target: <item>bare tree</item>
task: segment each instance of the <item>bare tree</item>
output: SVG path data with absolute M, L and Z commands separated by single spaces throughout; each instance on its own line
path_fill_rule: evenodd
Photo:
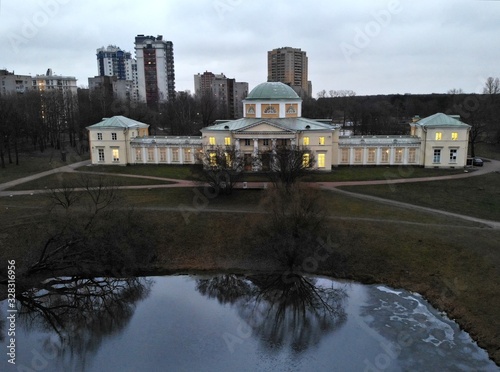
M 290 146 L 278 146 L 274 149 L 269 150 L 268 153 L 270 156 L 270 174 L 271 179 L 275 184 L 279 183 L 284 185 L 287 189 L 292 185 L 309 170 L 315 165 L 315 159 L 309 148 L 295 145 Z
M 213 188 L 216 194 L 231 194 L 236 183 L 240 181 L 243 170 L 243 158 L 237 149 L 232 145 L 228 146 L 207 146 L 201 155 L 201 159 L 203 164 L 203 168 L 198 176 L 198 178 L 207 183 Z
M 483 89 L 483 94 L 500 94 L 500 79 L 498 78 L 488 77 L 485 83 L 485 87 Z

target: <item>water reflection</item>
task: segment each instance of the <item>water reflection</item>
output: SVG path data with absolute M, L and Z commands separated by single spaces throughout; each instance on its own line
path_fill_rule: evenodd
M 197 279 L 196 289 L 202 294 L 211 298 L 215 298 L 222 304 L 231 304 L 236 307 L 239 315 L 246 323 L 251 331 L 268 350 L 279 350 L 289 346 L 294 352 L 303 352 L 311 346 L 318 344 L 322 337 L 335 329 L 345 321 L 346 317 L 343 304 L 347 295 L 345 290 L 340 288 L 318 286 L 317 279 L 308 278 L 296 273 L 287 273 L 278 274 L 239 276 L 226 274 L 207 279 Z
M 85 368 L 85 361 L 98 350 L 102 342 L 105 338 L 122 331 L 133 315 L 136 303 L 148 296 L 152 282 L 144 278 L 99 278 L 85 279 L 76 277 L 50 279 L 43 284 L 42 288 L 34 288 L 18 296 L 19 312 L 19 321 L 28 329 L 36 329 L 47 333 L 42 344 L 47 355 L 58 357 L 66 370 L 76 370 Z M 59 336 L 55 338 L 51 332 L 55 332 Z

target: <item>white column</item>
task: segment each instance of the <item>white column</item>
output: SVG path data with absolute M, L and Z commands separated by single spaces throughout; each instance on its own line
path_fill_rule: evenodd
M 258 139 L 254 138 L 253 141 L 254 141 L 253 148 L 253 156 L 257 156 L 258 154 Z

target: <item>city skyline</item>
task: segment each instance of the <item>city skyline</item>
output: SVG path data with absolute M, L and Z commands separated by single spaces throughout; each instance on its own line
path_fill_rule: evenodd
M 45 0 L 29 2 L 2 1 L 0 11 L 0 67 L 21 75 L 43 74 L 50 67 L 56 75 L 76 76 L 79 86 L 88 86 L 87 78 L 96 75 L 96 49 L 112 44 L 134 54 L 134 39 L 137 34 L 160 35 L 174 43 L 175 65 L 175 86 L 177 91 L 194 91 L 192 76 L 201 71 L 221 73 L 249 83 L 249 90 L 267 79 L 267 51 L 288 46 L 306 51 L 309 61 L 309 79 L 313 85 L 313 98 L 322 90 L 353 90 L 359 95 L 386 94 L 416 94 L 445 93 L 451 89 L 461 89 L 466 93 L 481 93 L 486 78 L 499 76 L 498 62 L 500 53 L 491 42 L 500 31 L 497 20 L 500 15 L 500 1 L 423 1 L 416 4 L 403 1 L 359 1 L 354 4 L 344 1 L 335 2 L 315 1 L 308 6 L 301 3 L 278 1 L 272 3 L 274 9 L 270 11 L 268 3 L 237 0 L 200 1 L 196 7 L 179 1 L 173 1 L 148 7 L 148 2 L 123 6 L 122 2 L 112 1 L 101 3 L 90 1 L 83 4 L 70 0 Z

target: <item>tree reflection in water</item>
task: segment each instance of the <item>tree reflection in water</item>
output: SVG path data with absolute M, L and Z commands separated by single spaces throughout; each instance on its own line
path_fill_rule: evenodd
M 343 304 L 347 295 L 345 290 L 340 288 L 317 286 L 317 279 L 305 277 L 299 274 L 287 272 L 279 274 L 239 276 L 229 274 L 216 276 L 210 279 L 197 279 L 197 290 L 202 294 L 212 298 L 216 298 L 221 304 L 231 304 L 236 307 L 241 317 L 251 329 L 253 333 L 268 349 L 275 350 L 290 346 L 297 353 L 305 350 L 310 346 L 318 344 L 322 336 L 334 330 L 344 322 L 346 317 Z
M 152 282 L 144 278 L 97 278 L 87 279 L 76 277 L 55 278 L 45 281 L 42 287 L 29 290 L 18 297 L 20 320 L 27 329 L 37 329 L 48 332 L 55 331 L 59 337 L 55 339 L 49 334 L 42 344 L 49 355 L 58 356 L 63 364 L 64 370 L 74 370 L 85 369 L 85 363 L 89 355 L 96 352 L 104 338 L 122 330 L 130 320 L 135 309 L 135 304 L 149 294 Z

